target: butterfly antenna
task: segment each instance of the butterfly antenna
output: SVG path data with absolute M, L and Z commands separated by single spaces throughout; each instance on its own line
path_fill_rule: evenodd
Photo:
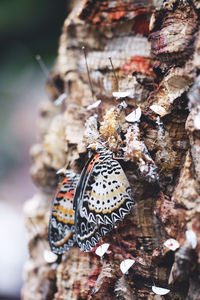
M 83 54 L 84 52 L 85 63 L 87 71 L 88 78 L 91 92 L 92 96 L 93 102 L 95 102 L 94 98 L 95 94 L 92 84 L 91 80 L 90 73 L 87 61 L 87 58 L 85 46 L 82 46 Z
M 109 56 L 110 63 L 111 65 L 112 71 L 114 75 L 117 87 L 118 91 L 120 91 L 118 78 L 117 78 L 114 68 L 112 60 L 113 59 Z
M 41 56 L 40 55 L 36 55 L 35 57 L 42 71 L 47 79 L 52 85 L 54 88 L 57 94 L 58 97 L 60 94 L 59 90 L 58 89 L 55 84 L 50 75 L 50 73 L 48 69 Z

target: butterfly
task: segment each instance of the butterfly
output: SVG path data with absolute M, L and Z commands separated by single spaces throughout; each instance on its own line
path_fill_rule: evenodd
M 51 211 L 51 214 L 49 224 L 49 243 L 52 251 L 57 254 L 62 254 L 75 244 L 76 240 L 75 231 L 75 218 L 74 220 L 75 213 L 73 209 L 73 200 L 75 189 L 77 185 L 80 175 L 74 172 L 69 170 L 65 170 L 62 174 L 62 179 L 59 184 L 55 195 Z
M 96 143 L 96 144 L 90 146 L 89 148 L 91 155 L 82 172 L 75 191 L 73 208 L 75 212 L 75 226 L 76 242 L 82 251 L 91 251 L 96 245 L 101 237 L 103 236 L 113 228 L 116 222 L 123 220 L 124 216 L 129 213 L 134 202 L 131 192 L 131 188 L 127 178 L 121 166 L 117 160 L 113 158 L 113 153 L 108 149 L 101 145 Z

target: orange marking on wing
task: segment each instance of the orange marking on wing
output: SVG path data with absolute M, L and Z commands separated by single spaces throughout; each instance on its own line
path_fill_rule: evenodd
M 54 243 L 55 248 L 56 247 L 58 247 L 64 244 L 73 234 L 73 232 L 71 232 L 68 236 L 64 237 L 66 238 L 61 241 L 56 243 Z
M 63 184 L 70 184 L 70 180 L 69 182 L 67 177 L 65 177 L 59 184 L 56 190 L 56 195 L 57 195 L 61 188 Z
M 98 159 L 100 155 L 100 153 L 96 154 L 91 162 L 92 163 L 88 166 L 87 173 L 88 174 L 90 172 L 94 165 L 97 160 L 98 162 Z
M 57 212 L 62 211 L 65 215 L 65 213 L 69 214 L 73 214 L 74 216 L 74 210 L 72 209 L 63 208 L 63 206 L 59 205 L 60 206 L 55 206 L 54 205 L 53 210 L 59 211 Z
M 58 197 L 60 197 L 71 198 L 69 199 L 73 198 L 74 194 L 74 191 L 69 192 L 64 193 L 60 192 L 58 195 Z
M 66 224 L 74 224 L 74 219 L 70 220 L 71 219 L 66 220 L 65 217 L 66 214 L 69 215 L 75 216 L 73 215 L 75 214 L 73 209 L 66 209 L 61 206 L 54 206 L 53 208 L 52 215 L 56 217 L 58 221 L 60 221 Z M 59 213 L 61 212 L 62 214 Z
M 67 177 L 65 177 L 62 182 L 63 183 L 65 183 L 70 184 L 70 182 Z

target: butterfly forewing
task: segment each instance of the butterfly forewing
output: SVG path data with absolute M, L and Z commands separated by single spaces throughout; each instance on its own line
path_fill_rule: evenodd
M 130 185 L 123 170 L 117 160 L 112 158 L 112 152 L 106 149 L 101 149 L 98 154 L 94 154 L 87 164 L 81 176 L 85 178 L 80 180 L 85 183 L 82 187 L 82 194 L 79 199 L 75 215 L 75 220 L 76 226 L 75 226 L 77 242 L 82 251 L 91 251 L 98 242 L 101 236 L 103 236 L 112 229 L 116 222 L 123 220 L 124 216 L 129 213 L 134 201 L 132 197 Z M 74 199 L 76 200 L 80 194 L 76 192 Z
M 73 246 L 76 240 L 75 233 L 75 218 L 74 220 L 75 213 L 73 207 L 73 199 L 76 186 L 79 179 L 80 175 L 77 174 L 71 171 L 66 171 L 64 178 L 61 181 L 57 189 L 52 208 L 51 213 L 49 225 L 49 241 L 51 249 L 54 253 L 61 254 L 68 250 L 69 248 Z

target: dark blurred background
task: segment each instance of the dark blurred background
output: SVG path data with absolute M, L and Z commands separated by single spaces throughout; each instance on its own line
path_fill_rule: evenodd
M 64 20 L 69 12 L 69 0 L 27 0 L 1 0 L 0 3 L 0 49 L 1 53 L 0 58 L 0 234 L 1 238 L 0 243 L 0 299 L 5 300 L 14 300 L 20 299 L 20 291 L 22 284 L 22 268 L 27 256 L 26 234 L 23 223 L 22 206 L 24 201 L 32 197 L 36 189 L 29 175 L 29 170 L 31 163 L 29 152 L 30 147 L 37 139 L 37 128 L 36 123 L 39 103 L 48 97 L 45 91 L 45 83 L 46 79 L 35 59 L 35 54 L 40 54 L 50 70 L 51 70 L 57 54 L 58 42 Z

